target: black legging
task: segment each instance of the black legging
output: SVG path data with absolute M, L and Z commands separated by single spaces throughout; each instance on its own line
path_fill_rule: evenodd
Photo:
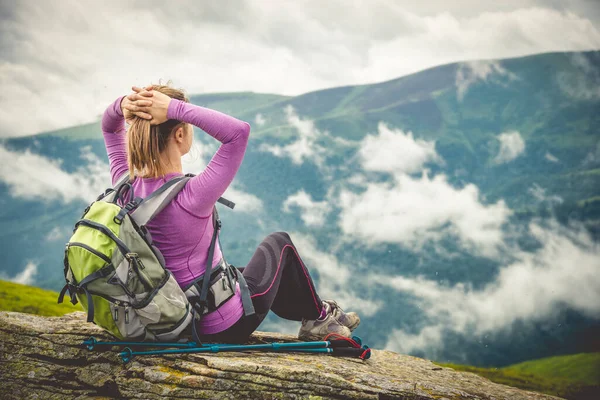
M 218 341 L 232 343 L 241 343 L 247 340 L 250 335 L 260 324 L 271 309 L 279 317 L 290 320 L 300 321 L 304 318 L 313 320 L 318 318 L 322 308 L 322 304 L 309 274 L 288 234 L 284 232 L 277 232 L 268 235 L 258 247 L 250 261 L 245 268 L 239 268 L 247 282 L 256 314 L 248 317 L 244 316 L 232 326 L 224 331 L 209 335 L 199 335 L 202 341 L 211 342 Z

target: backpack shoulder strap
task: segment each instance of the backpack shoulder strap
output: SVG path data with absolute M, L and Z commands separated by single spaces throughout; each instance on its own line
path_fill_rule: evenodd
M 117 181 L 114 187 L 115 190 L 119 188 L 122 184 L 126 183 L 129 179 L 129 171 L 126 171 Z
M 140 226 L 146 225 L 150 220 L 163 210 L 182 189 L 190 178 L 186 176 L 172 179 L 168 181 L 150 195 L 141 201 L 135 210 L 130 213 L 130 215 L 136 223 Z

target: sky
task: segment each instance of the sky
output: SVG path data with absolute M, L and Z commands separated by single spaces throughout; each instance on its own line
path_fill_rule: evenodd
M 169 81 L 191 94 L 218 92 L 248 91 L 294 95 L 331 87 L 384 81 L 446 63 L 471 60 L 505 58 L 552 51 L 578 51 L 600 49 L 600 2 L 596 0 L 550 1 L 527 0 L 494 2 L 466 1 L 431 1 L 345 0 L 247 1 L 223 0 L 217 3 L 186 0 L 167 2 L 154 0 L 136 1 L 29 1 L 0 0 L 0 138 L 27 135 L 95 121 L 111 101 L 129 91 L 131 86 Z

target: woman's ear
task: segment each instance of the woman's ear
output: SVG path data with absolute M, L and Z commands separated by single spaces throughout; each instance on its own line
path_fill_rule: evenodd
M 183 143 L 184 139 L 184 132 L 183 127 L 179 127 L 175 132 L 174 137 L 177 143 Z

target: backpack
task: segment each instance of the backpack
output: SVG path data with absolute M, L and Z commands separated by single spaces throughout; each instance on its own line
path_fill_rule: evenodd
M 146 198 L 135 197 L 127 174 L 112 188 L 108 189 L 86 208 L 81 218 L 75 225 L 73 234 L 65 248 L 64 269 L 66 284 L 59 294 L 58 303 L 62 302 L 67 291 L 73 304 L 80 302 L 88 314 L 87 320 L 103 328 L 121 340 L 148 341 L 175 341 L 194 319 L 199 320 L 203 315 L 216 309 L 235 294 L 235 283 L 240 285 L 245 315 L 253 315 L 254 311 L 246 282 L 239 270 L 222 259 L 216 268 L 211 268 L 215 244 L 221 225 L 216 208 L 213 208 L 213 223 L 214 231 L 210 246 L 205 273 L 182 289 L 166 266 L 164 258 L 158 249 L 153 244 L 151 236 L 145 225 L 169 204 L 193 175 L 171 179 Z M 235 204 L 220 197 L 219 202 L 233 208 Z M 194 324 L 191 325 L 194 338 L 199 343 Z

